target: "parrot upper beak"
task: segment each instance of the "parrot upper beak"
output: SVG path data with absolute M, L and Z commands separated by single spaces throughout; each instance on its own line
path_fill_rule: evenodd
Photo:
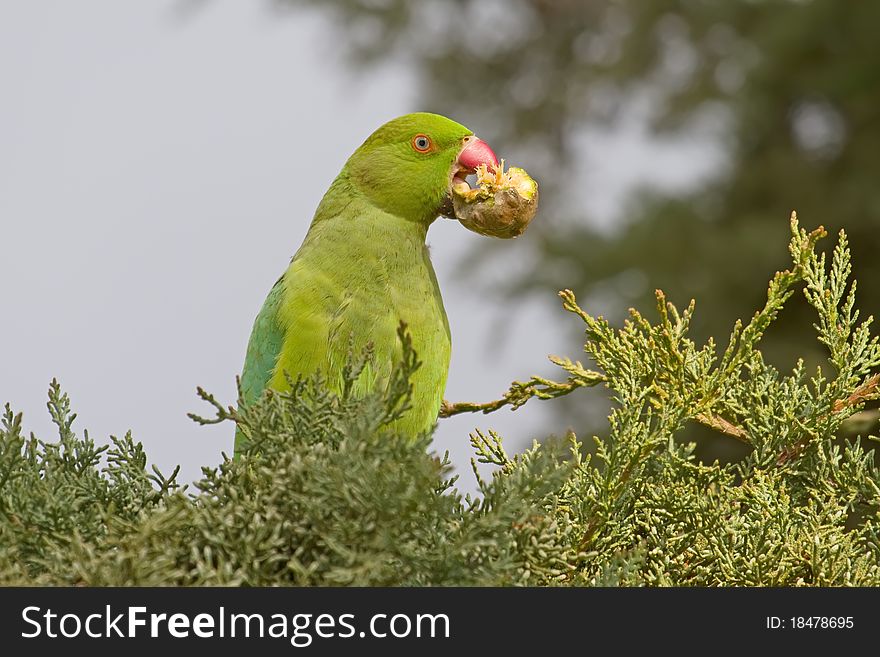
M 464 144 L 452 169 L 451 188 L 460 183 L 467 184 L 466 177 L 476 171 L 477 167 L 481 165 L 492 166 L 498 166 L 498 159 L 488 144 L 474 136 L 469 136 L 464 138 Z

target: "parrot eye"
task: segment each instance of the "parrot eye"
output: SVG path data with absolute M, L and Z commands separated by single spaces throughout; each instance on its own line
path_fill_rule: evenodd
M 426 134 L 417 134 L 412 139 L 411 143 L 413 148 L 420 153 L 428 152 L 432 147 L 432 141 Z

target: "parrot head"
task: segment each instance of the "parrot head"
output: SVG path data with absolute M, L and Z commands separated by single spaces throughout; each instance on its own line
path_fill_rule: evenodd
M 471 130 L 443 116 L 429 113 L 412 113 L 392 120 L 377 129 L 350 158 L 346 166 L 352 181 L 374 204 L 389 213 L 416 221 L 429 223 L 450 206 L 450 191 L 453 185 L 465 180 L 480 165 L 498 165 L 498 160 L 490 147 L 475 136 Z

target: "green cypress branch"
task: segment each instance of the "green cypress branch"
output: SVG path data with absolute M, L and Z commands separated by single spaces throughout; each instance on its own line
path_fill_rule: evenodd
M 573 433 L 513 455 L 495 430 L 475 431 L 470 437 L 479 496 L 462 496 L 455 488 L 448 458 L 428 454 L 430 436 L 400 435 L 396 422 L 412 403 L 410 379 L 420 365 L 404 326 L 400 328 L 401 358 L 386 388 L 361 397 L 353 383 L 374 355 L 352 354 L 333 395 L 321 376 L 289 381 L 289 391 L 268 392 L 255 403 L 230 407 L 199 387 L 197 391 L 214 416 L 190 416 L 200 424 L 233 423 L 249 440 L 242 456 L 204 469 L 202 479 L 189 489 L 150 465 L 143 447 L 128 434 L 101 446 L 77 429 L 69 398 L 55 380 L 50 384 L 48 409 L 59 435 L 53 443 L 24 435 L 22 418 L 7 405 L 0 417 L 0 584 L 121 585 L 645 585 L 880 586 L 880 477 L 870 445 L 878 411 L 867 406 L 880 399 L 880 346 L 856 308 L 848 242 L 842 233 L 829 259 L 816 249 L 824 230 L 804 231 L 791 216 L 790 268 L 771 278 L 765 303 L 748 322 L 736 322 L 727 345 L 695 344 L 688 335 L 697 304 L 679 309 L 656 291 L 656 319 L 634 309 L 620 327 L 581 308 L 570 290 L 559 293 L 564 307 L 584 325 L 586 363 L 554 356 L 562 381 L 535 376 L 513 384 L 500 399 L 484 403 L 444 404 L 443 416 L 521 407 L 532 399 L 556 399 L 602 383 L 613 398 L 606 429 L 587 455 Z M 800 361 L 785 375 L 765 363 L 760 350 L 762 336 L 800 287 L 816 315 L 816 337 L 828 354 L 828 367 L 810 374 Z M 733 464 L 699 462 L 685 431 L 694 421 L 748 445 L 748 455 Z M 478 462 L 493 467 L 491 477 L 476 471 Z

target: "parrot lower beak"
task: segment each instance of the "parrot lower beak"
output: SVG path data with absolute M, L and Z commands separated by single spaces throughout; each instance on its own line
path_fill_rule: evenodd
M 466 179 L 468 175 L 474 174 L 478 166 L 483 165 L 494 167 L 498 165 L 498 159 L 488 144 L 474 136 L 465 137 L 464 145 L 453 167 L 450 189 L 460 184 L 464 184 L 469 186 Z

